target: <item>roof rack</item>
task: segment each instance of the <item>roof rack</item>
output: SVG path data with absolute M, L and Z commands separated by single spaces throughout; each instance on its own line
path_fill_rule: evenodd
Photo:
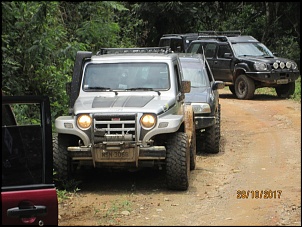
M 210 38 L 220 41 L 225 42 L 227 41 L 227 37 L 226 36 L 222 36 L 208 35 L 200 35 L 202 36 L 198 36 L 198 40 L 207 39 L 212 39 Z
M 97 52 L 97 55 L 111 54 L 115 54 L 132 53 L 166 53 L 164 54 L 172 53 L 171 48 L 168 46 L 164 47 L 151 47 L 133 48 L 101 48 L 100 51 Z
M 237 30 L 233 31 L 205 31 L 199 32 L 198 40 L 207 39 L 211 39 L 209 38 L 215 39 L 219 41 L 225 42 L 227 41 L 227 37 L 236 37 L 241 35 L 241 31 L 240 30 Z
M 204 31 L 198 32 L 198 36 L 225 36 L 229 37 L 234 36 L 239 36 L 241 35 L 241 31 L 239 30 L 235 30 L 233 31 Z
M 200 34 L 198 33 L 178 33 L 176 34 L 163 34 L 162 37 L 175 36 L 197 36 Z

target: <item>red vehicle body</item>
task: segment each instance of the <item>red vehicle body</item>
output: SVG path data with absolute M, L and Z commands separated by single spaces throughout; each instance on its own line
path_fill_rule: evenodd
M 48 97 L 42 96 L 21 96 L 15 97 L 2 95 L 2 173 L 1 196 L 2 225 L 58 225 L 58 202 L 56 188 L 53 182 L 52 134 L 52 128 L 50 112 L 50 106 Z

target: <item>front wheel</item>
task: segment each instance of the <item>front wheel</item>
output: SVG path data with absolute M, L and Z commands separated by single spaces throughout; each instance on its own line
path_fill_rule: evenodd
M 233 95 L 236 95 L 235 89 L 234 85 L 229 85 L 229 89 Z
M 243 74 L 242 73 L 235 81 L 235 92 L 238 99 L 245 99 L 243 100 L 251 99 L 253 98 L 255 90 L 255 86 L 254 81 L 250 78 Z
M 178 132 L 170 136 L 167 142 L 166 168 L 166 180 L 168 188 L 174 190 L 187 190 L 189 185 L 190 165 L 190 150 L 188 137 L 186 133 L 182 132 Z
M 204 139 L 205 143 L 205 152 L 215 154 L 215 153 L 219 153 L 220 147 L 220 135 L 221 137 L 220 128 L 220 118 L 221 114 L 220 105 L 219 103 L 218 106 L 215 116 L 216 118 L 216 122 L 214 125 L 207 128 L 206 128 L 204 133 L 205 137 Z
M 56 178 L 61 181 L 65 181 L 69 179 L 70 179 L 72 171 L 72 161 L 68 154 L 68 149 L 67 151 L 68 143 L 68 136 L 67 136 L 63 134 L 58 134 L 53 137 L 53 162 L 55 173 L 55 178 Z
M 278 97 L 283 98 L 288 98 L 292 95 L 294 94 L 295 88 L 295 82 L 291 82 L 287 84 L 280 85 L 277 87 L 275 87 L 275 90 L 278 96 Z

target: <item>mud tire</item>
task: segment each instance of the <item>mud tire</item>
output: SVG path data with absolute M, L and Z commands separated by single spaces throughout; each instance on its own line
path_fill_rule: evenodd
M 188 189 L 189 184 L 190 168 L 190 153 L 189 142 L 187 134 L 183 132 L 178 132 L 170 136 L 167 142 L 166 170 L 166 179 L 167 187 L 172 190 L 179 190 L 183 191 Z

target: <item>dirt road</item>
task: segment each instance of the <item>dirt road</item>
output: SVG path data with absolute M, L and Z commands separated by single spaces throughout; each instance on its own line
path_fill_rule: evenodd
M 253 100 L 239 100 L 233 97 L 227 88 L 220 91 L 221 115 L 221 153 L 215 155 L 199 154 L 197 158 L 197 167 L 191 174 L 189 189 L 184 192 L 170 191 L 166 189 L 163 174 L 159 171 L 118 172 L 82 171 L 77 180 L 83 182 L 78 186 L 81 190 L 59 205 L 59 226 L 65 226 L 86 225 L 90 226 L 105 225 L 147 226 L 170 225 L 183 226 L 200 225 L 212 226 L 221 225 L 226 226 L 241 225 L 270 225 L 301 226 L 301 104 L 293 101 L 280 99 L 275 96 L 263 95 L 256 95 Z

